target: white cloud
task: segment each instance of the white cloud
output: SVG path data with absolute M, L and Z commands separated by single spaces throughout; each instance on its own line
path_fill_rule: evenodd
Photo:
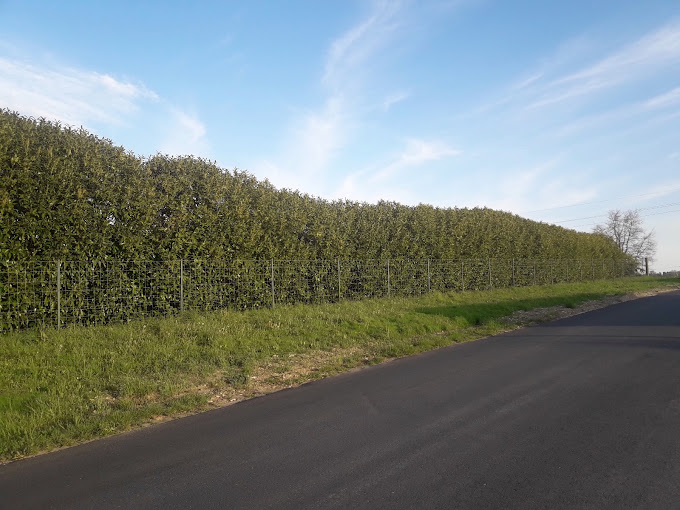
M 327 179 L 321 179 L 327 173 L 338 153 L 345 147 L 352 135 L 354 128 L 360 124 L 363 96 L 362 82 L 370 75 L 370 62 L 395 34 L 395 29 L 400 23 L 399 16 L 404 2 L 384 0 L 374 3 L 368 16 L 342 34 L 330 44 L 325 60 L 320 84 L 327 95 L 319 108 L 304 111 L 293 118 L 281 154 L 259 161 L 253 168 L 257 174 L 267 177 L 276 186 L 302 190 L 319 195 L 327 195 Z M 388 97 L 382 105 L 384 109 L 406 98 L 405 93 Z
M 390 163 L 374 174 L 371 180 L 373 182 L 387 179 L 391 177 L 395 174 L 409 167 L 417 167 L 429 162 L 438 161 L 445 158 L 459 155 L 461 152 L 440 141 L 429 141 L 417 139 L 409 139 L 403 152 Z
M 570 204 L 579 203 L 593 199 L 599 194 L 596 187 L 579 179 L 565 179 L 560 169 L 560 158 L 554 158 L 529 168 L 509 172 L 506 177 L 487 185 L 487 194 L 484 201 L 479 201 L 492 208 L 496 208 L 539 219 L 544 219 L 550 216 L 547 210 L 560 208 Z
M 578 135 L 583 135 L 586 130 L 605 134 L 606 137 L 616 133 L 629 133 L 648 130 L 650 124 L 672 121 L 680 115 L 680 111 L 676 111 L 671 108 L 680 105 L 680 86 L 667 92 L 647 99 L 632 103 L 626 103 L 622 106 L 612 108 L 600 113 L 585 115 L 568 122 L 554 130 L 554 134 L 561 136 Z
M 653 109 L 660 108 L 666 108 L 680 103 L 680 86 L 665 93 L 652 98 L 645 102 L 644 105 L 647 108 Z
M 434 141 L 430 142 L 425 140 L 413 139 L 408 140 L 406 149 L 400 157 L 400 161 L 407 165 L 418 165 L 430 161 L 435 161 L 446 157 L 459 155 L 460 151 L 452 148 L 440 141 Z
M 398 103 L 403 101 L 409 97 L 409 94 L 405 92 L 396 92 L 387 96 L 384 100 L 382 104 L 382 108 L 385 113 L 394 105 Z
M 526 78 L 522 79 L 517 83 L 511 87 L 514 90 L 519 90 L 524 89 L 528 87 L 538 81 L 546 74 L 542 71 L 533 74 Z
M 346 175 L 332 195 L 333 199 L 348 199 L 375 203 L 380 200 L 390 200 L 399 202 L 403 204 L 416 204 L 421 202 L 411 188 L 403 185 L 403 181 L 390 179 L 397 173 L 461 154 L 461 152 L 440 141 L 429 141 L 417 139 L 408 139 L 401 153 L 394 156 L 390 162 L 384 165 L 372 165 L 359 171 Z
M 321 111 L 309 113 L 303 117 L 300 127 L 294 130 L 294 137 L 296 141 L 296 152 L 305 156 L 298 163 L 297 172 L 302 171 L 306 173 L 311 173 L 325 170 L 329 162 L 337 151 L 342 147 L 346 133 L 347 119 L 344 113 L 345 104 L 342 98 L 338 96 L 332 96 L 327 101 L 325 106 Z
M 656 199 L 675 194 L 680 194 L 680 180 L 675 179 L 641 189 L 642 193 L 636 194 L 630 198 L 634 198 L 633 202 L 643 202 Z
M 398 15 L 403 7 L 403 2 L 395 0 L 375 1 L 373 10 L 369 17 L 350 29 L 332 43 L 327 56 L 322 83 L 333 90 L 346 87 L 347 81 L 352 79 L 360 67 L 364 66 L 375 53 L 389 41 L 396 28 L 399 26 Z
M 541 107 L 588 95 L 630 81 L 642 79 L 650 73 L 666 69 L 670 66 L 680 64 L 680 22 L 675 21 L 646 35 L 615 53 L 602 59 L 596 63 L 556 79 L 538 89 L 539 95 L 529 107 Z
M 141 85 L 119 80 L 107 74 L 70 68 L 60 68 L 53 65 L 37 65 L 23 61 L 0 58 L 0 103 L 5 107 L 16 110 L 25 115 L 58 120 L 70 125 L 87 127 L 92 123 L 123 124 L 126 116 L 135 112 L 146 102 L 156 102 L 159 98 L 154 92 Z
M 206 138 L 207 131 L 205 126 L 195 114 L 191 114 L 177 109 L 171 109 L 169 121 L 166 124 L 164 136 L 158 151 L 171 155 L 185 155 L 204 156 L 209 152 L 209 148 Z
M 284 146 L 281 152 L 274 157 L 266 157 L 255 160 L 253 164 L 248 165 L 258 177 L 265 178 L 278 188 L 287 188 L 321 196 L 326 192 L 326 173 L 334 158 L 345 145 L 351 123 L 350 115 L 347 111 L 343 98 L 338 96 L 330 96 L 323 108 L 317 111 L 311 111 L 300 114 L 294 119 L 287 135 L 284 139 Z
M 123 139 L 117 141 L 137 150 L 148 153 L 158 150 L 173 155 L 191 154 L 204 155 L 209 147 L 206 141 L 206 127 L 195 114 L 188 113 L 166 102 L 153 91 L 143 85 L 127 80 L 120 80 L 106 73 L 60 66 L 50 62 L 32 63 L 25 61 L 0 57 L 0 105 L 16 111 L 23 115 L 56 120 L 71 126 L 82 126 L 91 131 L 101 135 L 108 132 L 117 132 Z M 147 126 L 148 130 L 141 129 L 148 137 L 145 144 L 140 144 L 138 139 L 123 141 L 130 125 L 140 130 L 140 126 Z
M 411 189 L 398 183 L 394 183 L 389 181 L 380 183 L 378 187 L 373 181 L 372 183 L 367 171 L 359 171 L 348 175 L 344 178 L 341 184 L 335 191 L 331 197 L 335 199 L 348 199 L 361 202 L 376 203 L 381 200 L 394 201 L 403 204 L 415 205 L 421 201 Z
M 615 83 L 634 74 L 641 68 L 654 68 L 672 63 L 680 58 L 680 22 L 676 22 L 660 28 L 627 46 L 622 50 L 602 60 L 596 64 L 558 80 L 554 83 L 562 83 L 577 82 L 594 78 L 604 79 L 611 83 Z

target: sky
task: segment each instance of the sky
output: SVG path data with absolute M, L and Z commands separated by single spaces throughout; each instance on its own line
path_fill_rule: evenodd
M 244 170 L 281 188 L 289 188 L 328 200 L 343 199 L 373 203 L 382 200 L 447 207 L 488 207 L 586 232 L 605 220 L 608 209 L 639 209 L 646 228 L 655 232 L 658 248 L 653 271 L 680 268 L 680 2 L 664 0 L 628 1 L 433 0 L 143 1 L 69 1 L 0 0 L 0 106 L 33 117 L 43 117 L 88 130 L 142 156 L 190 154 L 212 160 L 223 168 Z

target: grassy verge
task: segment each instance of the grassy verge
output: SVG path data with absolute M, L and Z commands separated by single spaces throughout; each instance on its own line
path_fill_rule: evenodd
M 414 298 L 379 299 L 335 304 L 287 306 L 269 310 L 239 312 L 187 313 L 179 317 L 135 322 L 125 325 L 18 332 L 0 336 L 0 460 L 5 461 L 97 437 L 109 435 L 165 417 L 199 410 L 356 367 L 485 336 L 509 329 L 499 319 L 517 311 L 558 305 L 572 307 L 602 297 L 673 286 L 678 287 L 680 279 L 651 277 L 453 294 L 434 293 Z

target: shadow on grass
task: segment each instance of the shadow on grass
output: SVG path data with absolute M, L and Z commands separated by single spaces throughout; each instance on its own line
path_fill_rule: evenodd
M 428 307 L 418 308 L 415 312 L 431 315 L 439 315 L 454 320 L 462 318 L 469 324 L 478 325 L 496 319 L 507 316 L 518 310 L 529 310 L 537 308 L 556 306 L 564 306 L 572 308 L 586 301 L 602 298 L 604 294 L 596 293 L 583 293 L 573 295 L 541 298 L 499 301 L 500 302 Z

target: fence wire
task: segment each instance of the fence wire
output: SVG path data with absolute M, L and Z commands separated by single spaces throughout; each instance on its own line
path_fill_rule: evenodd
M 458 260 L 402 259 L 375 260 L 247 260 L 225 261 L 180 260 L 159 262 L 151 261 L 28 261 L 0 262 L 0 332 L 27 328 L 118 323 L 148 317 L 172 315 L 186 310 L 207 311 L 219 309 L 241 310 L 297 303 L 322 303 L 390 296 L 413 296 L 435 291 L 447 292 L 561 283 L 614 278 L 635 274 L 636 264 L 623 260 L 466 259 Z

